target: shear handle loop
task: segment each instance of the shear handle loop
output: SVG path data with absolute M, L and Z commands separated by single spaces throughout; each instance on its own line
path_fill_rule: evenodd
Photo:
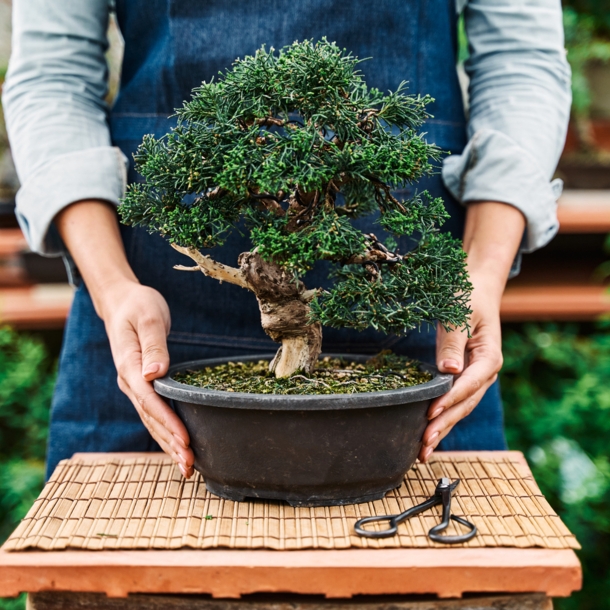
M 373 516 L 362 518 L 356 522 L 354 526 L 355 532 L 361 536 L 372 538 L 384 538 L 394 536 L 397 532 L 397 528 L 396 517 L 389 515 L 383 516 Z M 386 520 L 389 524 L 389 528 L 384 530 L 376 531 L 367 530 L 363 528 L 364 524 L 375 522 L 380 522 Z
M 383 538 L 390 537 L 396 534 L 398 524 L 440 503 L 442 498 L 436 495 L 422 503 L 411 508 L 398 515 L 370 516 L 359 519 L 354 526 L 355 532 L 361 536 L 372 538 Z M 368 523 L 380 522 L 386 520 L 389 524 L 389 528 L 381 531 L 373 531 L 364 529 L 362 526 Z
M 428 533 L 430 539 L 436 542 L 446 544 L 456 544 L 465 542 L 473 538 L 477 533 L 477 529 L 475 525 L 463 518 L 455 515 L 451 515 L 450 519 L 457 522 L 471 530 L 464 534 L 458 535 L 441 535 L 440 532 L 446 529 L 448 525 L 443 522 L 431 528 Z

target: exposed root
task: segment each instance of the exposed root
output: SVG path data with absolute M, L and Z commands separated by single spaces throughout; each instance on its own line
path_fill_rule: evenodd
M 305 335 L 301 335 L 294 337 L 288 337 L 282 340 L 282 345 L 269 365 L 270 371 L 274 372 L 277 378 L 289 377 L 298 371 L 302 371 L 308 374 L 312 372 L 315 367 L 318 357 L 321 351 L 321 346 L 322 334 L 320 325 L 317 323 L 310 326 L 311 332 Z

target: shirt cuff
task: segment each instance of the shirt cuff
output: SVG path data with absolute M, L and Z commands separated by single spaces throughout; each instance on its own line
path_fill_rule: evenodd
M 562 193 L 563 182 L 558 179 L 549 182 L 533 157 L 508 136 L 498 131 L 490 129 L 481 129 L 474 134 L 461 155 L 449 156 L 444 160 L 442 174 L 445 185 L 454 197 L 463 204 L 473 201 L 495 201 L 512 205 L 521 211 L 525 217 L 527 226 L 519 252 L 531 252 L 546 245 L 555 235 L 559 227 L 557 216 L 557 200 Z
M 103 146 L 73 152 L 55 157 L 41 167 L 27 179 L 18 192 L 16 198 L 16 215 L 31 250 L 45 256 L 58 256 L 66 254 L 66 249 L 53 223 L 55 215 L 73 202 L 91 199 L 102 200 L 118 205 L 125 191 L 127 172 L 127 159 L 117 147 Z

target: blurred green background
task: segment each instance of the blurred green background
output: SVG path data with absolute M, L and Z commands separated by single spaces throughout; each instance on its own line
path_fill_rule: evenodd
M 570 598 L 554 601 L 558 609 L 602 610 L 610 607 L 610 321 L 594 324 L 511 324 L 504 327 L 505 364 L 501 376 L 509 446 L 524 452 L 543 492 L 584 547 L 578 554 L 584 566 L 584 589 Z M 43 484 L 43 468 L 49 408 L 56 371 L 60 334 L 51 332 L 18 332 L 7 327 L 0 327 L 0 544 L 10 534 L 36 498 Z M 573 153 L 606 164 L 608 153 L 596 148 L 591 126 L 597 119 L 610 120 L 610 0 L 572 0 L 563 3 L 568 55 L 574 75 L 572 125 L 578 143 Z M 0 197 L 8 197 L 15 193 L 17 184 L 0 113 Z M 10 0 L 0 0 L 0 81 L 4 74 L 10 51 Z M 113 75 L 112 93 L 115 89 L 121 50 L 114 45 L 109 54 Z M 22 610 L 26 603 L 22 598 L 0 600 L 0 610 Z M 462 36 L 462 57 L 467 54 L 467 43 Z M 610 275 L 610 265 L 605 265 L 598 272 Z

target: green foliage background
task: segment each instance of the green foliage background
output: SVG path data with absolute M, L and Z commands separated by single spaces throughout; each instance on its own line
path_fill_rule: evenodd
M 590 113 L 592 100 L 591 89 L 587 73 L 587 67 L 596 62 L 605 64 L 610 63 L 610 2 L 608 12 L 603 20 L 595 14 L 577 12 L 572 6 L 565 7 L 563 11 L 566 47 L 568 52 L 567 56 L 572 72 L 572 93 L 573 97 L 572 108 L 573 115 L 577 117 L 588 117 Z
M 18 333 L 6 327 L 0 327 L 0 543 L 7 538 L 33 503 L 42 488 L 44 477 L 44 466 L 49 410 L 55 378 L 55 365 L 43 343 L 39 339 Z M 26 607 L 23 596 L 15 600 L 0 600 L 0 610 L 21 610 Z
M 578 538 L 583 547 L 579 554 L 584 567 L 585 590 L 568 599 L 554 601 L 558 610 L 610 610 L 610 437 L 610 324 L 583 334 L 576 325 L 530 325 L 505 327 L 504 340 L 505 364 L 501 378 L 509 446 L 525 452 L 541 490 Z M 42 487 L 45 444 L 49 404 L 56 370 L 41 340 L 2 327 L 0 336 L 0 543 L 10 533 L 25 514 Z M 17 600 L 0 599 L 0 610 L 23 610 L 25 601 L 21 598 Z
M 543 493 L 578 539 L 583 548 L 578 554 L 584 566 L 584 590 L 565 600 L 557 600 L 556 609 L 602 610 L 610 606 L 610 324 L 589 335 L 581 335 L 576 325 L 527 325 L 521 328 L 506 330 L 504 336 L 505 363 L 501 376 L 502 389 L 509 446 L 525 453 Z

